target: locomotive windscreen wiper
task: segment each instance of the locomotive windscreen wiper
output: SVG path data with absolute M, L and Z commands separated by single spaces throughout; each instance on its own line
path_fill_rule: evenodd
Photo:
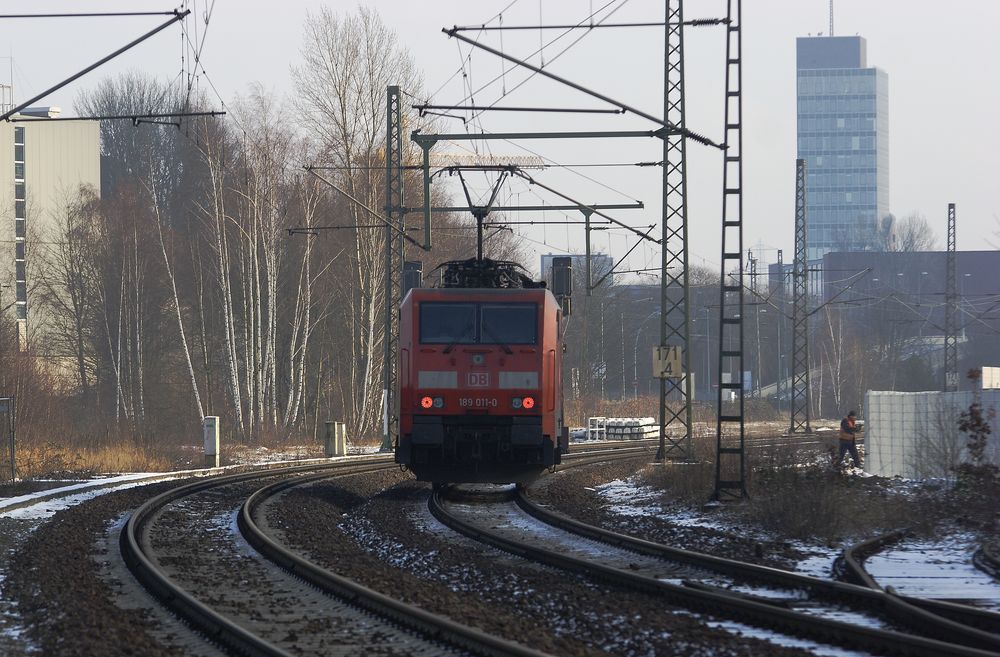
M 461 332 L 442 352 L 446 354 L 449 353 L 453 350 L 456 345 L 463 341 L 463 340 L 469 333 L 475 327 L 473 323 L 469 323 L 463 328 Z
M 489 325 L 484 322 L 482 325 L 482 331 L 488 337 L 497 345 L 501 347 L 504 352 L 509 355 L 513 353 L 512 349 L 506 344 L 497 338 L 496 336 L 490 328 Z

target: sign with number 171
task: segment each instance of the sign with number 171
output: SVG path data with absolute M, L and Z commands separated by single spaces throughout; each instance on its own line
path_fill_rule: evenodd
M 681 363 L 681 351 L 679 345 L 670 345 L 666 346 L 654 347 L 653 356 L 653 376 L 656 378 L 681 378 L 683 375 Z

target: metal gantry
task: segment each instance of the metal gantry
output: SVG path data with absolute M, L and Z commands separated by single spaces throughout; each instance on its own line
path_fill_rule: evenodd
M 660 378 L 659 393 L 659 448 L 655 460 L 687 459 L 691 456 L 692 392 L 690 357 L 689 285 L 687 223 L 685 106 L 684 85 L 683 0 L 666 0 L 664 122 L 681 129 L 666 132 L 663 136 L 663 212 L 661 240 L 661 297 L 660 348 L 676 345 L 680 347 L 683 378 Z M 676 425 L 681 429 L 669 435 L 667 430 Z
M 793 270 L 792 363 L 791 375 L 792 379 L 790 421 L 789 433 L 811 433 L 810 423 L 808 321 L 808 275 L 806 209 L 806 165 L 804 159 L 797 159 L 796 165 L 795 212 L 795 250 Z
M 746 498 L 744 401 L 745 393 L 743 382 L 744 360 L 743 238 L 742 145 L 741 0 L 728 0 L 726 34 L 725 140 L 722 205 L 722 232 L 720 306 L 720 333 L 718 357 L 718 393 L 716 474 L 713 498 L 717 501 Z M 735 393 L 735 399 L 729 402 L 729 392 Z
M 402 97 L 398 86 L 389 86 L 387 90 L 387 132 L 385 152 L 386 179 L 385 226 L 384 283 L 383 390 L 383 438 L 380 450 L 386 452 L 393 450 L 393 441 L 398 435 L 398 400 L 396 392 L 397 377 L 398 307 L 400 300 L 404 253 L 402 142 Z
M 959 380 L 958 373 L 956 311 L 957 287 L 956 258 L 956 207 L 954 203 L 948 203 L 947 226 L 946 290 L 944 353 L 944 391 L 957 391 Z

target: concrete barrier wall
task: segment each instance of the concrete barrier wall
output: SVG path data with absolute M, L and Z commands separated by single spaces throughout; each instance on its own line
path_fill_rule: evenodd
M 879 476 L 900 476 L 909 478 L 954 477 L 954 467 L 967 458 L 965 447 L 969 436 L 958 430 L 959 415 L 968 409 L 973 400 L 973 392 L 908 392 L 870 391 L 866 394 L 865 411 L 865 470 Z M 1000 465 L 1000 434 L 993 432 L 987 440 L 987 455 L 994 464 Z M 984 390 L 979 396 L 984 409 L 1000 409 L 1000 390 Z

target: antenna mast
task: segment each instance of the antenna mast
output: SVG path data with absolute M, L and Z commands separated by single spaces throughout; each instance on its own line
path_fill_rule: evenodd
M 834 0 L 829 0 L 829 31 L 828 33 L 830 37 L 834 37 Z

